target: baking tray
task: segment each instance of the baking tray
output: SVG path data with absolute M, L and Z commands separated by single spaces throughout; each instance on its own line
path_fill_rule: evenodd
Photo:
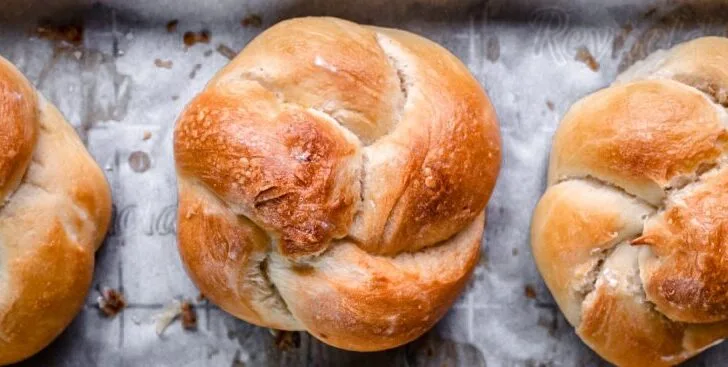
M 705 34 L 725 35 L 728 7 L 721 2 L 633 1 L 534 1 L 522 0 L 462 1 L 433 0 L 373 1 L 108 0 L 100 2 L 79 0 L 5 0 L 0 11 L 0 53 L 14 62 L 69 119 L 103 169 L 112 187 L 115 218 L 106 242 L 97 255 L 94 286 L 122 289 L 129 304 L 122 313 L 112 318 L 103 317 L 96 306 L 97 290 L 91 291 L 83 311 L 57 340 L 23 366 L 350 366 L 598 366 L 606 364 L 579 340 L 556 306 L 533 264 L 528 237 L 531 212 L 544 188 L 550 139 L 562 114 L 579 98 L 609 84 L 619 71 L 654 50 Z M 176 189 L 172 149 L 173 123 L 183 107 L 228 60 L 230 50 L 238 51 L 258 33 L 280 20 L 302 15 L 331 15 L 366 23 L 404 28 L 435 40 L 460 57 L 487 90 L 499 115 L 503 140 L 503 167 L 488 209 L 488 222 L 480 261 L 468 289 L 434 330 L 409 345 L 378 353 L 352 353 L 329 347 L 301 332 L 299 347 L 281 348 L 269 331 L 239 321 L 212 305 L 196 301 L 198 292 L 183 271 L 175 245 Z M 177 321 L 160 336 L 155 332 L 155 318 L 175 299 L 193 299 L 200 318 L 197 331 L 185 331 Z M 713 348 L 688 362 L 688 366 L 723 365 L 728 356 L 728 344 Z M 211 41 L 188 47 L 182 42 L 184 32 L 209 30 Z M 83 39 L 70 35 L 71 44 L 58 40 L 82 29 Z M 71 24 L 82 28 L 57 27 Z

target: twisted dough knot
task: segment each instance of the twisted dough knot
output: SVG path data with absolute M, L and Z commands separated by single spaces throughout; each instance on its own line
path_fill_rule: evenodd
M 577 102 L 565 116 L 554 138 L 549 170 L 549 187 L 536 208 L 532 225 L 532 245 L 537 265 L 561 309 L 582 339 L 606 359 L 618 365 L 653 366 L 677 364 L 728 336 L 728 130 L 728 115 L 724 107 L 728 85 L 728 39 L 712 37 L 699 39 L 651 55 L 618 77 L 616 83 Z
M 364 26 L 332 18 L 302 18 L 279 23 L 256 38 L 187 106 L 176 126 L 175 151 L 179 180 L 179 248 L 190 275 L 206 296 L 229 312 L 252 323 L 280 329 L 306 329 L 324 342 L 350 350 L 374 350 L 390 348 L 418 337 L 438 320 L 457 297 L 477 260 L 484 223 L 483 211 L 494 185 L 500 162 L 500 143 L 496 117 L 489 100 L 465 66 L 442 47 L 408 32 Z
M 71 321 L 81 308 L 91 281 L 94 264 L 94 253 L 102 241 L 110 218 L 111 205 L 110 192 L 103 175 L 85 149 L 72 127 L 66 123 L 60 113 L 40 96 L 15 67 L 0 56 L 0 365 L 17 362 L 37 352 L 53 340 Z

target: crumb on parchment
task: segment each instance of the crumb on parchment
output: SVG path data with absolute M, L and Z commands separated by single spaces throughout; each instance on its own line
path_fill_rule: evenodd
M 154 316 L 156 323 L 155 329 L 158 336 L 161 338 L 165 331 L 175 320 L 180 319 L 183 329 L 192 331 L 197 330 L 197 323 L 198 319 L 195 305 L 188 299 L 179 300 L 175 299 L 167 305 L 164 309 Z
M 188 301 L 183 301 L 181 304 L 181 319 L 182 325 L 185 330 L 197 330 L 197 314 L 194 306 Z
M 195 45 L 195 44 L 200 43 L 208 44 L 211 39 L 211 33 L 207 30 L 201 30 L 203 31 L 195 32 L 189 31 L 184 33 L 183 37 L 183 41 L 186 47 L 191 47 Z
M 166 24 L 166 28 L 167 32 L 172 33 L 176 31 L 179 23 L 180 22 L 176 19 L 170 21 Z
M 575 60 L 583 63 L 589 67 L 593 71 L 598 71 L 601 65 L 596 61 L 594 57 L 586 47 L 582 45 L 577 51 L 575 58 Z
M 155 66 L 160 68 L 171 69 L 173 65 L 173 62 L 170 60 L 163 60 L 158 58 L 154 60 L 154 62 Z
M 223 44 L 219 44 L 216 50 L 220 54 L 230 60 L 234 59 L 237 54 L 237 52 L 236 52 L 228 46 Z
M 100 294 L 97 299 L 97 304 L 100 310 L 104 316 L 108 317 L 112 317 L 116 315 L 123 310 L 126 306 L 126 301 L 123 294 L 119 291 L 109 287 L 105 287 L 99 290 Z
M 256 14 L 252 14 L 245 17 L 245 18 L 241 20 L 241 25 L 244 27 L 251 27 L 260 28 L 262 25 L 262 17 Z
M 290 351 L 296 349 L 300 347 L 301 339 L 299 331 L 288 331 L 284 330 L 268 329 L 274 338 L 274 343 L 277 348 L 282 351 Z

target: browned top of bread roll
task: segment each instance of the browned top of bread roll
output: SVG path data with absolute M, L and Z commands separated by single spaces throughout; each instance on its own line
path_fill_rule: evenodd
M 108 186 L 102 173 L 87 152 L 73 129 L 55 108 L 41 97 L 15 67 L 0 57 L 0 365 L 17 362 L 37 352 L 51 342 L 71 321 L 81 308 L 90 284 L 94 265 L 94 252 L 102 242 L 110 218 L 111 200 Z
M 22 177 L 30 162 L 33 149 L 37 135 L 37 97 L 32 87 L 18 71 L 4 59 L 0 59 L 0 116 L 2 116 L 2 124 L 0 124 L 0 163 L 0 202 L 4 202 L 11 192 L 15 190 L 20 183 Z
M 532 223 L 532 245 L 537 265 L 561 309 L 583 340 L 603 357 L 613 363 L 626 366 L 653 366 L 677 364 L 720 341 L 728 335 L 728 171 L 727 165 L 728 115 L 722 105 L 728 85 L 728 74 L 724 66 L 728 60 L 728 39 L 709 37 L 694 40 L 650 56 L 619 76 L 616 83 L 577 102 L 566 114 L 554 138 L 549 169 L 549 187 L 537 206 Z
M 352 350 L 377 350 L 393 347 L 418 337 L 438 320 L 457 297 L 476 262 L 484 223 L 482 212 L 494 186 L 500 163 L 500 141 L 496 116 L 487 96 L 463 64 L 445 49 L 421 37 L 398 30 L 362 26 L 335 18 L 302 18 L 282 22 L 257 37 L 192 100 L 176 123 L 175 154 L 180 186 L 179 247 L 189 273 L 204 294 L 231 314 L 260 325 L 283 329 L 305 329 L 326 343 Z

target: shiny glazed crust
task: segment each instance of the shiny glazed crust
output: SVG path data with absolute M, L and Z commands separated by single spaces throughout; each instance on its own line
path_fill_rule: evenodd
M 613 85 L 580 100 L 568 111 L 554 137 L 549 170 L 549 187 L 535 210 L 531 231 L 533 252 L 538 267 L 559 306 L 585 343 L 610 362 L 625 366 L 656 366 L 677 364 L 719 342 L 728 335 L 728 159 L 726 150 L 728 118 L 724 107 L 728 84 L 728 38 L 705 37 L 679 45 L 670 50 L 656 52 L 623 73 Z
M 322 341 L 341 348 L 363 351 L 391 348 L 416 338 L 430 328 L 449 308 L 463 288 L 477 261 L 484 224 L 483 210 L 492 191 L 500 165 L 500 140 L 496 115 L 485 93 L 463 64 L 445 49 L 419 36 L 396 30 L 363 26 L 333 18 L 301 18 L 282 22 L 257 37 L 190 102 L 177 122 L 174 143 L 179 185 L 179 249 L 190 276 L 209 299 L 236 316 L 256 324 L 279 329 L 306 330 Z
M 0 366 L 22 360 L 41 350 L 60 334 L 80 310 L 90 285 L 94 266 L 94 254 L 104 238 L 110 218 L 111 206 L 110 191 L 103 174 L 85 149 L 75 132 L 53 105 L 45 101 L 15 67 L 0 56 Z

